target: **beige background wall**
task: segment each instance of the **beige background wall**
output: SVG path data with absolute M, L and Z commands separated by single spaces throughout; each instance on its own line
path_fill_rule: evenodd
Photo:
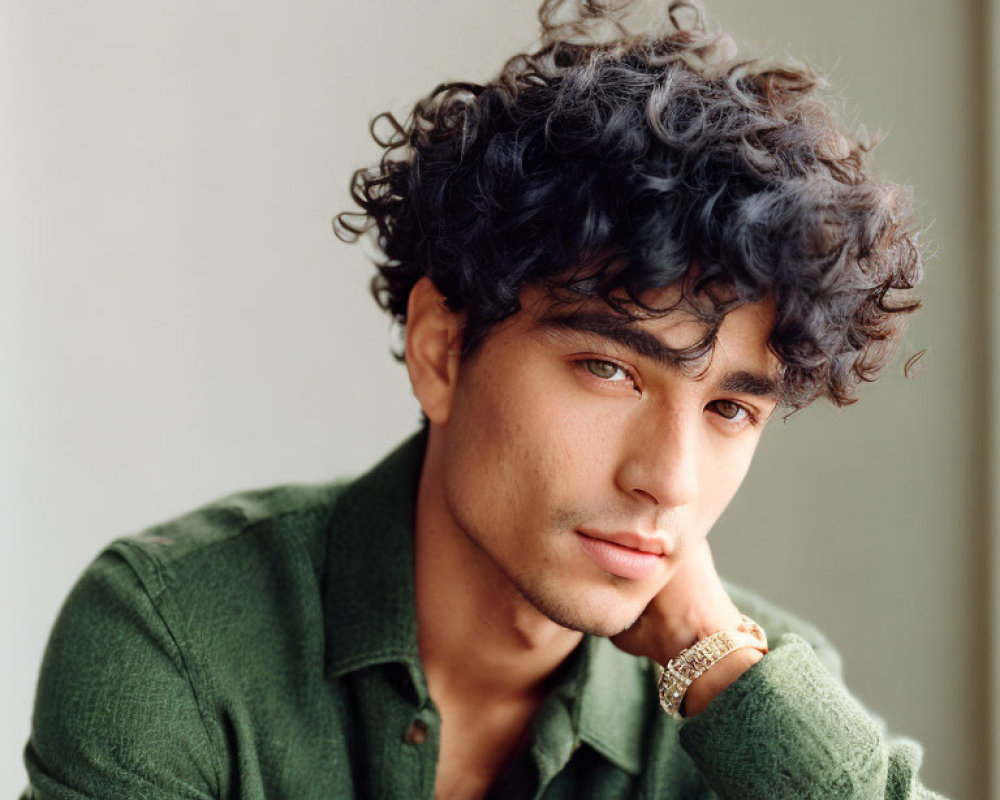
M 105 541 L 234 489 L 280 481 L 316 480 L 365 467 L 416 425 L 417 413 L 400 368 L 387 356 L 388 327 L 364 294 L 370 270 L 361 251 L 334 241 L 328 220 L 345 206 L 350 169 L 372 157 L 365 121 L 387 106 L 400 111 L 442 78 L 484 78 L 534 35 L 534 2 L 444 0 L 434 3 L 257 2 L 144 3 L 115 0 L 54 4 L 9 0 L 0 7 L 0 526 L 0 794 L 15 795 L 24 782 L 19 753 L 27 734 L 34 679 L 49 626 L 75 577 Z M 739 39 L 809 57 L 832 73 L 867 126 L 892 130 L 878 157 L 886 172 L 915 185 L 932 252 L 922 312 L 903 355 L 927 347 L 918 378 L 905 382 L 899 365 L 847 412 L 815 407 L 772 427 L 742 493 L 713 534 L 722 570 L 818 623 L 843 650 L 849 684 L 893 728 L 925 743 L 925 781 L 954 798 L 986 798 L 988 688 L 982 641 L 986 599 L 985 443 L 988 421 L 983 242 L 981 19 L 971 0 L 848 0 L 838 3 L 718 0 L 711 7 Z
M 733 1 L 713 4 L 728 26 L 765 45 L 772 42 L 832 68 L 835 84 L 845 87 L 861 121 L 890 134 L 876 155 L 883 170 L 915 187 L 933 258 L 927 265 L 924 311 L 915 318 L 903 356 L 928 348 L 915 380 L 902 380 L 900 367 L 862 394 L 860 403 L 845 411 L 814 407 L 771 431 L 742 492 L 715 533 L 721 562 L 744 580 L 768 586 L 771 596 L 815 621 L 843 649 L 848 685 L 895 730 L 917 738 L 925 747 L 926 782 L 953 797 L 984 799 L 988 697 L 985 633 L 987 528 L 983 475 L 989 408 L 986 402 L 982 188 L 983 166 L 979 127 L 984 100 L 977 4 L 932 0 L 822 4 L 791 2 L 750 3 Z

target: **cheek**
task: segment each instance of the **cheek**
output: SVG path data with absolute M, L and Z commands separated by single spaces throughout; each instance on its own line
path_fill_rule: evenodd
M 614 474 L 618 448 L 627 431 L 620 406 L 573 391 L 559 383 L 547 392 L 539 381 L 529 404 L 512 403 L 517 415 L 512 424 L 526 458 L 530 459 L 532 467 L 532 485 L 525 488 L 542 502 L 555 507 L 559 513 L 582 513 L 592 506 L 612 506 L 616 503 Z
M 544 458 L 546 449 L 538 446 L 546 425 L 527 409 L 525 394 L 517 390 L 521 383 L 494 380 L 488 383 L 468 383 L 459 393 L 448 424 L 445 472 L 446 490 L 467 525 L 478 530 L 510 527 L 534 501 L 534 494 L 544 483 L 548 470 Z
M 757 437 L 745 443 L 736 443 L 710 449 L 711 455 L 700 479 L 702 490 L 701 526 L 706 534 L 737 493 L 749 469 L 757 444 Z
M 465 435 L 474 435 L 482 445 L 507 460 L 521 462 L 565 455 L 573 439 L 573 430 L 579 431 L 582 422 L 575 413 L 564 390 L 545 361 L 528 351 L 513 358 L 496 358 L 489 369 L 477 372 L 458 397 Z
M 484 520 L 492 514 L 494 522 L 519 520 L 542 525 L 600 494 L 598 482 L 607 478 L 607 461 L 615 435 L 614 421 L 595 412 L 595 404 L 587 404 L 548 371 L 526 368 L 527 359 L 521 359 L 519 368 L 509 364 L 502 381 L 498 374 L 478 375 L 461 388 L 449 424 L 448 438 L 455 448 L 449 461 L 450 482 L 456 502 L 474 496 L 476 507 L 464 502 L 469 514 Z M 494 366 L 505 366 L 497 360 Z

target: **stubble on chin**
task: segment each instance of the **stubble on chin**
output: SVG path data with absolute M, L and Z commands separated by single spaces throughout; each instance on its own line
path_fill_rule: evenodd
M 556 596 L 542 588 L 535 588 L 530 580 L 524 581 L 514 580 L 512 583 L 521 596 L 539 613 L 556 624 L 564 628 L 589 635 L 603 637 L 611 637 L 621 633 L 634 625 L 640 616 L 642 609 L 633 612 L 622 618 L 624 602 L 616 609 L 617 613 L 594 608 L 593 604 L 579 598 Z M 612 576 L 611 580 L 615 582 L 623 581 Z
M 575 550 L 576 531 L 595 518 L 608 519 L 615 518 L 610 509 L 601 514 L 565 508 L 553 514 L 550 524 L 536 534 L 550 545 L 541 563 L 536 562 L 523 571 L 503 569 L 510 584 L 522 598 L 540 614 L 563 628 L 592 636 L 613 637 L 633 626 L 645 608 L 645 604 L 635 608 L 636 598 L 629 598 L 636 588 L 631 580 L 608 574 L 603 576 L 603 586 L 589 586 L 578 589 L 561 585 L 558 572 L 573 569 L 571 552 Z
M 470 525 L 461 525 L 469 541 L 503 574 L 506 584 L 540 614 L 552 622 L 566 629 L 593 636 L 610 637 L 620 634 L 636 623 L 645 606 L 634 607 L 635 600 L 627 599 L 632 581 L 612 575 L 604 575 L 604 586 L 590 586 L 580 589 L 560 585 L 559 573 L 568 569 L 572 571 L 572 552 L 575 548 L 576 530 L 599 515 L 602 519 L 612 518 L 612 514 L 597 515 L 576 510 L 563 509 L 553 515 L 550 523 L 537 529 L 533 535 L 546 543 L 533 563 L 526 564 L 510 554 L 494 553 L 483 544 L 483 537 Z M 459 518 L 455 504 L 449 504 L 454 516 Z M 595 599 L 594 591 L 605 596 Z

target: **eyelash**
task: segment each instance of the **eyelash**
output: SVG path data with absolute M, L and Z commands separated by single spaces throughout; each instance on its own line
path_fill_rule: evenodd
M 743 421 L 739 417 L 739 411 L 745 415 L 745 423 L 755 427 L 759 421 L 758 416 L 752 408 L 733 400 L 722 399 L 710 402 L 708 406 L 715 407 L 715 413 L 726 423 L 736 426 L 741 425 Z M 630 370 L 615 362 L 606 359 L 586 358 L 576 363 L 596 380 L 606 383 L 617 383 L 621 381 L 610 378 L 603 378 L 595 374 L 590 368 L 594 364 L 606 365 L 623 374 L 627 380 L 637 392 L 641 391 L 635 378 Z M 718 405 L 727 404 L 734 406 L 739 410 L 735 417 L 728 417 L 718 412 Z
M 592 371 L 590 367 L 593 365 L 604 365 L 612 367 L 617 372 L 622 373 L 627 381 L 637 392 L 640 391 L 638 383 L 630 370 L 615 362 L 606 359 L 586 358 L 576 362 L 581 367 L 593 378 L 604 383 L 620 383 L 624 381 L 599 376 Z
M 709 404 L 713 406 L 717 406 L 720 404 L 729 404 L 734 406 L 745 414 L 746 423 L 752 426 L 756 426 L 758 422 L 758 418 L 754 411 L 749 407 L 735 401 L 729 400 L 716 400 Z M 728 417 L 718 412 L 717 407 L 715 412 L 727 423 L 735 425 L 740 424 L 738 417 Z

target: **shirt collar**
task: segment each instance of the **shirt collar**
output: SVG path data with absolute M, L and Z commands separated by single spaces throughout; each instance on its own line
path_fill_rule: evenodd
M 419 659 L 414 598 L 413 517 L 426 440 L 425 430 L 413 435 L 370 471 L 345 487 L 333 510 L 328 539 L 325 603 L 327 675 L 334 679 L 352 671 L 377 664 L 400 663 L 409 669 L 420 704 L 427 700 L 426 682 Z M 641 763 L 642 731 L 654 693 L 650 664 L 618 650 L 608 639 L 587 636 L 563 667 L 562 674 L 534 722 L 532 751 L 543 782 L 563 768 L 581 741 L 627 772 L 638 775 Z
M 418 694 L 426 695 L 425 682 L 419 664 L 415 615 L 412 525 L 417 489 L 427 434 L 421 432 L 412 436 L 370 471 L 346 486 L 335 504 L 328 533 L 325 590 L 325 612 L 327 675 L 334 678 L 371 665 L 394 662 L 409 666 Z
M 648 716 L 662 714 L 655 700 L 655 676 L 650 661 L 632 656 L 620 650 L 607 638 L 587 637 L 589 673 L 584 683 L 580 706 L 580 738 L 621 768 L 635 775 L 640 773 L 643 736 Z

